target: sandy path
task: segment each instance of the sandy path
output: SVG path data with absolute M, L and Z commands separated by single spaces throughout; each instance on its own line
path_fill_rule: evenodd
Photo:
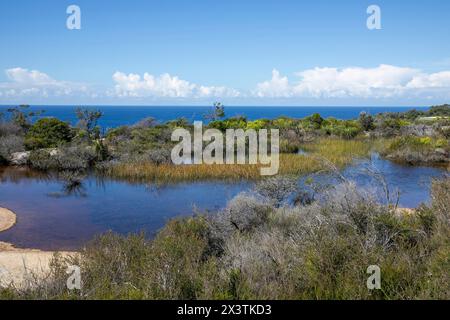
M 54 252 L 48 252 L 30 249 L 19 249 L 8 243 L 0 242 L 0 286 L 7 286 L 12 283 L 17 286 L 26 285 L 33 276 L 39 277 L 45 275 L 49 270 L 49 264 L 53 256 Z M 6 230 L 12 227 L 16 222 L 16 215 L 11 211 L 4 208 L 0 208 L 0 231 Z M 61 253 L 65 255 L 70 253 Z

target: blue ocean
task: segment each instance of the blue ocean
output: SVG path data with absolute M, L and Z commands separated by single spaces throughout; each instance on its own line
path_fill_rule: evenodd
M 161 122 L 172 120 L 183 117 L 190 121 L 199 120 L 203 120 L 204 115 L 212 110 L 212 107 L 200 106 L 89 106 L 88 108 L 102 111 L 103 115 L 98 124 L 104 129 L 133 124 L 146 117 L 152 117 Z M 274 106 L 268 107 L 246 106 L 244 107 L 234 106 L 225 108 L 226 117 L 239 116 L 245 116 L 250 120 L 263 118 L 272 119 L 281 116 L 286 116 L 294 118 L 302 118 L 310 115 L 314 113 L 318 113 L 325 117 L 334 117 L 340 119 L 349 119 L 356 118 L 363 111 L 367 112 L 373 115 L 383 112 L 401 112 L 413 109 L 420 110 L 427 110 L 427 107 L 317 107 L 288 107 Z M 68 106 L 31 106 L 29 110 L 36 111 L 43 110 L 45 111 L 42 116 L 53 117 L 75 124 L 77 121 L 75 114 L 76 107 Z M 0 106 L 0 112 L 5 112 L 8 106 Z

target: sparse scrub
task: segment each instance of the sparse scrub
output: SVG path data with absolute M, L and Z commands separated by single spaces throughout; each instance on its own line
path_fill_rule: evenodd
M 0 139 L 0 163 L 4 162 L 7 163 L 10 159 L 11 161 L 11 155 L 16 152 L 20 152 L 24 150 L 24 141 L 23 137 L 15 135 L 8 135 L 6 136 L 1 136 Z
M 15 124 L 11 122 L 8 122 L 0 121 L 0 137 L 11 136 L 9 135 L 14 135 L 18 136 L 23 134 L 22 128 Z
M 28 160 L 31 167 L 41 170 L 57 170 L 84 171 L 90 168 L 97 156 L 94 147 L 83 145 L 75 145 L 73 146 L 65 146 L 64 148 L 54 149 L 41 149 L 32 151 Z
M 256 192 L 276 207 L 279 207 L 287 203 L 293 195 L 298 189 L 297 183 L 297 179 L 291 177 L 287 177 L 279 176 L 265 179 L 258 183 L 255 188 Z

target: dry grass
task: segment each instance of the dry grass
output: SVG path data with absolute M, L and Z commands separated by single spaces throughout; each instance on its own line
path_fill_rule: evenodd
M 193 165 L 168 165 L 170 164 L 157 165 L 147 162 L 139 163 L 122 163 L 114 165 L 108 168 L 105 173 L 109 177 L 137 182 L 150 181 L 172 182 L 179 181 L 190 181 L 214 179 L 221 180 L 255 180 L 261 178 L 260 169 L 261 165 L 209 165 L 205 164 Z M 368 155 L 371 149 L 371 145 L 370 140 L 319 139 L 312 143 L 304 145 L 303 148 L 308 153 L 306 155 L 288 154 L 280 154 L 280 166 L 279 173 L 285 175 L 301 175 L 311 173 L 324 169 L 321 158 L 326 159 L 339 168 L 349 164 L 356 158 L 364 157 Z

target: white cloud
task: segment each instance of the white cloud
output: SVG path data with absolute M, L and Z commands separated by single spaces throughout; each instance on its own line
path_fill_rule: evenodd
M 240 95 L 237 90 L 224 87 L 219 87 L 198 85 L 179 78 L 166 73 L 159 76 L 155 76 L 145 72 L 142 77 L 138 74 L 126 74 L 122 72 L 117 72 L 112 76 L 115 83 L 114 94 L 120 97 L 147 97 L 170 98 L 196 98 L 219 97 L 236 97 Z
M 279 98 L 292 97 L 321 98 L 373 98 L 373 99 L 412 96 L 426 97 L 430 94 L 435 98 L 450 98 L 450 71 L 428 74 L 424 73 L 417 69 L 384 65 L 373 68 L 350 67 L 346 68 L 315 68 L 295 73 L 299 80 L 291 85 L 287 77 L 282 77 L 277 70 L 273 70 L 272 79 L 258 84 L 253 94 L 258 97 L 275 97 Z
M 6 74 L 8 78 L 12 81 L 16 83 L 24 83 L 34 85 L 49 84 L 53 85 L 58 82 L 50 78 L 47 74 L 34 70 L 29 71 L 29 70 L 21 68 L 12 68 L 6 70 Z
M 0 84 L 0 97 L 5 101 L 16 99 L 47 99 L 57 97 L 86 97 L 98 100 L 104 98 L 166 98 L 170 99 L 185 98 L 191 98 L 195 99 L 206 98 L 213 98 L 238 97 L 241 93 L 234 89 L 221 86 L 212 86 L 198 85 L 179 78 L 166 73 L 159 76 L 155 76 L 145 72 L 143 76 L 131 73 L 115 72 L 112 77 L 114 83 L 114 87 L 108 90 L 95 88 L 91 84 L 90 86 L 78 83 L 66 81 L 62 81 L 54 79 L 47 74 L 36 70 L 30 70 L 18 67 L 5 70 L 8 81 Z
M 421 74 L 414 77 L 407 85 L 408 88 L 426 89 L 427 88 L 437 88 L 450 89 L 450 71 L 442 71 L 444 72 L 439 72 L 427 75 L 428 74 Z
M 257 84 L 257 88 L 254 92 L 255 95 L 259 97 L 288 97 L 292 95 L 292 91 L 289 85 L 288 77 L 281 77 L 279 71 L 273 68 L 272 73 L 272 79 L 261 83 Z
M 36 97 L 47 98 L 51 96 L 68 96 L 76 94 L 90 94 L 87 86 L 77 83 L 55 80 L 45 73 L 35 70 L 30 70 L 18 67 L 16 68 L 12 68 L 5 71 L 7 77 L 9 81 L 7 82 L 0 83 L 0 96 L 4 98 L 19 98 Z
M 0 83 L 0 103 L 13 103 L 17 101 L 28 103 L 46 102 L 59 103 L 57 101 L 93 103 L 103 102 L 114 103 L 119 98 L 123 101 L 133 103 L 133 101 L 195 102 L 231 98 L 242 103 L 269 103 L 283 99 L 297 103 L 301 101 L 320 101 L 355 102 L 366 101 L 371 103 L 405 103 L 445 102 L 450 99 L 450 71 L 427 73 L 418 69 L 388 65 L 381 65 L 373 68 L 352 67 L 340 68 L 319 67 L 298 72 L 290 79 L 274 69 L 270 80 L 259 83 L 253 91 L 240 91 L 223 86 L 209 86 L 190 82 L 166 73 L 158 76 L 149 73 L 139 74 L 116 72 L 112 75 L 113 86 L 103 87 L 55 79 L 44 72 L 17 67 L 5 70 L 7 81 Z

